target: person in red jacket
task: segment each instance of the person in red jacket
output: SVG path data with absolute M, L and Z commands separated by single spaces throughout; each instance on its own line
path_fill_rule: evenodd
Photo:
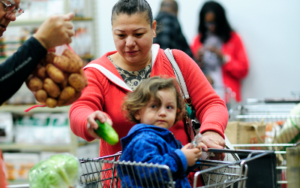
M 198 35 L 194 39 L 191 45 L 192 51 L 199 65 L 205 74 L 212 80 L 212 84 L 215 90 L 220 96 L 223 99 L 227 102 L 229 102 L 228 95 L 226 95 L 229 89 L 237 102 L 242 101 L 241 92 L 241 80 L 247 76 L 249 65 L 248 60 L 243 43 L 242 43 L 241 39 L 237 33 L 233 31 L 226 17 L 224 8 L 219 3 L 212 1 L 208 1 L 203 6 L 200 12 L 199 17 Z
M 156 22 L 153 18 L 151 8 L 146 0 L 119 0 L 113 7 L 111 20 L 112 22 L 112 33 L 116 50 L 108 52 L 98 59 L 91 62 L 84 68 L 84 72 L 88 80 L 88 86 L 83 90 L 80 98 L 72 104 L 69 112 L 70 124 L 72 130 L 75 135 L 79 136 L 88 141 L 101 138 L 93 131 L 99 127 L 95 120 L 109 123 L 116 131 L 120 138 L 124 138 L 135 124 L 128 121 L 122 111 L 122 104 L 127 93 L 134 91 L 141 81 L 150 77 L 165 75 L 176 79 L 172 66 L 164 52 L 157 44 L 153 44 L 153 39 L 156 35 Z M 182 51 L 173 49 L 173 53 L 174 57 L 183 75 L 194 108 L 196 112 L 196 117 L 200 120 L 201 124 L 200 130 L 203 142 L 208 148 L 224 148 L 225 143 L 224 138 L 224 131 L 226 127 L 228 119 L 228 112 L 224 102 L 215 92 L 194 60 Z M 195 135 L 188 135 L 185 130 L 183 121 L 178 121 L 170 130 L 179 141 L 185 146 L 189 141 L 188 136 L 192 137 Z M 110 145 L 102 139 L 100 141 L 100 156 L 104 156 L 114 154 L 122 150 L 120 142 L 115 145 Z M 216 159 L 221 159 L 225 155 L 218 155 Z
M 108 52 L 98 59 L 91 62 L 84 68 L 84 72 L 88 80 L 88 86 L 83 90 L 80 98 L 72 104 L 69 114 L 71 128 L 74 133 L 88 141 L 101 138 L 93 131 L 99 127 L 95 120 L 97 119 L 103 123 L 107 122 L 112 125 L 122 139 L 134 124 L 127 121 L 123 114 L 121 108 L 124 98 L 128 92 L 132 92 L 139 84 L 144 79 L 155 76 L 164 75 L 175 78 L 174 72 L 171 64 L 162 49 L 156 44 L 152 44 L 153 40 L 155 36 L 156 22 L 153 18 L 150 5 L 144 0 L 119 0 L 112 9 L 112 32 L 115 45 L 117 50 Z M 197 117 L 201 122 L 200 132 L 203 134 L 204 142 L 209 148 L 223 148 L 224 144 L 224 131 L 226 127 L 228 119 L 228 113 L 225 104 L 213 89 L 196 63 L 185 53 L 179 50 L 174 49 L 173 54 L 182 73 L 192 100 L 192 104 L 195 108 Z M 188 139 L 183 127 L 183 122 L 181 121 L 174 125 L 171 129 L 177 139 L 184 144 L 188 144 Z M 101 139 L 100 156 L 113 154 L 121 150 L 120 143 L 112 146 Z

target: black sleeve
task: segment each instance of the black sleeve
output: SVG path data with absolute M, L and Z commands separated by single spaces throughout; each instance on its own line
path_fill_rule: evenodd
M 159 44 L 160 46 L 160 48 L 165 49 L 167 48 L 174 49 L 175 35 L 177 23 L 174 23 L 174 19 L 172 19 L 168 16 L 164 16 L 166 17 L 162 17 L 158 20 L 157 21 L 159 25 L 159 31 L 153 41 L 155 43 Z
M 47 54 L 47 50 L 40 44 L 38 40 L 33 37 L 31 37 L 19 48 L 17 52 L 7 59 L 4 63 L 0 64 L 0 86 L 1 90 L 0 95 L 0 106 L 13 95 L 17 92 L 24 82 L 33 71 L 41 60 Z

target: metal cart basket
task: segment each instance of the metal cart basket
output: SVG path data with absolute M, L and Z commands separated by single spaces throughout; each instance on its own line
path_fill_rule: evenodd
M 109 188 L 121 187 L 121 183 L 123 188 L 128 187 L 161 187 L 174 188 L 176 185 L 171 172 L 168 166 L 155 164 L 130 162 L 118 161 L 121 152 L 117 153 L 118 154 L 92 159 L 81 159 L 80 161 L 83 171 L 79 182 L 86 188 L 94 188 L 111 187 Z M 234 150 L 228 150 L 225 152 L 240 153 L 244 153 L 248 155 L 245 159 L 236 162 L 232 162 L 209 160 L 201 160 L 197 161 L 197 165 L 196 172 L 194 176 L 194 180 L 193 187 L 212 188 L 216 188 L 235 187 L 242 188 L 246 187 L 246 184 L 248 169 L 247 163 L 269 154 L 271 152 L 265 151 L 258 151 L 242 150 L 238 151 Z M 201 177 L 205 177 L 206 185 L 198 186 Z M 224 152 L 224 150 L 210 149 L 209 152 Z
M 81 168 L 80 183 L 77 187 L 90 188 L 113 188 L 120 187 L 124 188 L 145 187 L 145 188 L 152 187 L 159 187 L 174 188 L 176 185 L 171 172 L 168 166 L 155 164 L 118 161 L 122 152 L 115 153 L 117 154 L 91 159 L 80 159 Z M 257 160 L 273 152 L 267 151 L 235 150 L 209 149 L 209 152 L 218 153 L 222 152 L 231 153 L 242 153 L 248 156 L 242 160 L 233 162 L 209 160 L 198 160 L 196 164 L 193 185 L 194 188 L 221 188 L 230 187 L 245 188 L 248 174 L 248 163 Z M 7 188 L 29 188 L 29 184 L 9 186 Z M 199 181 L 203 181 L 204 179 L 205 185 L 201 186 L 198 185 Z M 130 180 L 126 179 L 126 175 L 130 174 Z

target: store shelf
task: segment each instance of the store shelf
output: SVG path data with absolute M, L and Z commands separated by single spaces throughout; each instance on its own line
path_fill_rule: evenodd
M 11 186 L 16 186 L 16 188 L 21 188 L 23 187 L 19 185 L 28 184 L 29 180 L 8 180 L 8 184 Z
M 56 151 L 54 152 L 70 151 L 70 145 L 39 145 L 21 144 L 0 144 L 0 149 L 3 151 L 13 151 L 17 150 L 26 151 Z
M 4 105 L 0 107 L 0 112 L 9 112 L 13 113 L 24 114 L 26 113 L 25 110 L 33 106 L 34 105 Z M 50 108 L 46 107 L 39 107 L 32 109 L 29 113 L 63 113 L 61 112 L 67 113 L 69 112 L 70 106 L 65 106 L 63 107 Z
M 80 57 L 83 59 L 90 59 L 94 58 L 94 56 L 90 54 L 88 54 Z
M 75 17 L 74 16 L 73 21 L 91 21 L 94 19 L 90 17 Z
M 96 139 L 90 142 L 85 141 L 83 142 L 78 142 L 78 147 L 83 146 L 84 146 L 92 144 L 99 144 L 100 142 L 100 140 Z
M 24 20 L 26 19 L 20 20 L 17 19 L 16 21 L 10 23 L 10 26 L 28 25 L 34 25 L 41 24 L 48 18 L 41 18 L 37 19 L 32 19 Z M 73 21 L 91 21 L 94 19 L 90 17 L 75 17 L 74 16 Z
M 31 144 L 11 143 L 0 143 L 0 149 L 3 151 L 18 151 L 35 152 L 39 152 L 43 151 L 50 152 L 68 152 L 72 154 L 76 155 L 76 151 L 78 146 L 78 137 L 71 133 L 71 140 L 70 144 Z

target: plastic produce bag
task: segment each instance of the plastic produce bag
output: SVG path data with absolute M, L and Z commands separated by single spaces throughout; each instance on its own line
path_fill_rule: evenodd
M 29 77 L 26 82 L 27 87 L 34 93 L 37 101 L 45 106 L 52 108 L 59 106 L 64 106 L 70 104 L 80 97 L 82 91 L 87 85 L 87 80 L 84 74 L 83 69 L 83 63 L 81 59 L 68 45 L 57 46 L 54 50 L 49 50 L 45 58 L 39 63 L 37 67 Z
M 30 188 L 68 188 L 76 186 L 78 188 L 79 183 L 79 177 L 81 170 L 79 160 L 75 157 L 69 154 L 58 154 L 52 156 L 48 159 L 40 162 L 30 169 L 29 178 Z

